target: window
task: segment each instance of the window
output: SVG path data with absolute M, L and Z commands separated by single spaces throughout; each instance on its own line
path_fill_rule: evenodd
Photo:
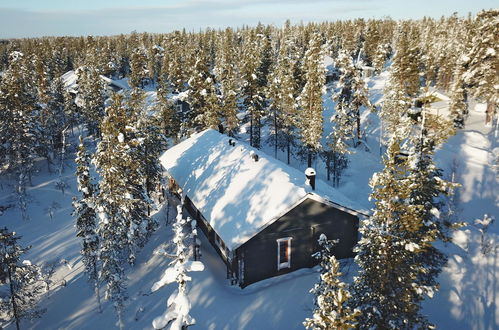
M 285 237 L 287 238 L 283 238 L 277 239 L 277 268 L 278 270 L 291 267 L 291 237 Z

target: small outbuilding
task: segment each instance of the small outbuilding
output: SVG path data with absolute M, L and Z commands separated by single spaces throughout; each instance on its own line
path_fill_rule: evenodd
M 261 151 L 209 128 L 168 149 L 161 157 L 161 162 L 169 176 L 170 182 L 185 198 L 184 205 L 227 266 L 227 275 L 234 283 L 244 287 L 255 282 L 302 268 L 314 266 L 319 262 L 311 255 L 319 250 L 318 239 L 323 232 L 329 239 L 338 239 L 334 254 L 339 258 L 348 258 L 354 256 L 353 249 L 358 240 L 359 220 L 366 212 L 359 212 L 359 208 L 333 188 L 321 180 L 315 180 L 315 171 L 309 169 L 306 174 L 279 161 Z

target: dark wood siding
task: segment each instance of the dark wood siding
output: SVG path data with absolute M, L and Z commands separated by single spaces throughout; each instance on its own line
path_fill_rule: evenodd
M 238 248 L 237 256 L 244 254 L 244 279 L 240 285 L 243 287 L 266 278 L 284 274 L 302 268 L 314 266 L 319 262 L 310 255 L 318 251 L 319 247 L 317 241 L 322 232 L 330 239 L 339 239 L 334 252 L 338 259 L 353 257 L 353 248 L 358 238 L 358 217 L 338 209 L 330 205 L 321 203 L 311 199 L 307 199 Z M 291 237 L 291 253 L 290 268 L 277 270 L 277 239 Z

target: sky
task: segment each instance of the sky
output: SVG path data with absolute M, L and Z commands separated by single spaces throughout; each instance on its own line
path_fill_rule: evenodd
M 255 26 L 258 22 L 280 26 L 288 19 L 293 23 L 319 22 L 358 18 L 377 18 L 390 17 L 394 19 L 417 19 L 425 16 L 434 17 L 449 16 L 456 12 L 463 17 L 470 12 L 475 15 L 479 10 L 499 7 L 497 0 L 307 0 L 133 0 L 0 0 L 0 38 L 12 38 L 52 36 L 111 35 L 129 33 L 133 31 L 159 33 L 185 29 L 189 31 L 198 31 L 209 27 L 215 29 L 247 25 Z

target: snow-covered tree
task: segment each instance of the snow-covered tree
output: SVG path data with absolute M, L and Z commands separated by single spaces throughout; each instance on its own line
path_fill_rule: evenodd
M 320 34 L 314 33 L 309 42 L 308 49 L 305 55 L 304 65 L 305 85 L 299 99 L 300 103 L 299 122 L 300 134 L 302 143 L 308 150 L 308 166 L 312 167 L 312 155 L 321 149 L 321 139 L 323 131 L 323 103 L 322 96 L 325 91 L 325 79 L 324 68 L 322 63 L 323 57 L 323 53 L 321 49 L 321 39 Z
M 180 121 L 176 112 L 174 102 L 168 98 L 167 91 L 163 86 L 157 92 L 158 103 L 157 104 L 158 108 L 157 115 L 158 113 L 162 133 L 165 137 L 176 138 L 179 132 L 180 128 Z
M 36 308 L 39 296 L 43 291 L 43 284 L 39 281 L 40 277 L 40 271 L 38 266 L 32 264 L 27 260 L 21 261 L 21 256 L 26 253 L 29 248 L 24 248 L 20 246 L 18 241 L 21 237 L 17 236 L 15 232 L 11 232 L 6 228 L 0 228 L 0 289 L 6 293 L 0 300 L 0 315 L 5 314 L 9 317 L 15 320 L 17 330 L 20 330 L 20 320 L 38 318 L 42 316 L 44 310 Z M 5 290 L 2 289 L 5 285 Z
M 150 209 L 153 203 L 150 197 L 152 192 L 155 190 L 161 178 L 162 169 L 159 160 L 160 153 L 166 149 L 166 141 L 165 137 L 160 130 L 160 122 L 156 116 L 150 114 L 145 106 L 144 99 L 144 92 L 140 89 L 133 89 L 130 94 L 128 101 L 130 116 L 128 130 L 130 137 L 134 137 L 132 141 L 136 147 L 134 154 L 134 158 L 141 164 L 137 170 L 140 177 L 136 180 L 141 183 L 141 187 L 137 187 L 136 198 L 144 201 L 137 206 L 141 207 L 146 203 L 148 211 L 148 217 L 143 221 L 147 222 L 146 229 L 149 234 L 157 227 L 154 221 L 150 216 Z
M 10 63 L 8 69 L 3 73 L 0 85 L 0 120 L 2 124 L 0 126 L 0 151 L 1 157 L 0 161 L 5 169 L 15 172 L 17 177 L 17 182 L 16 189 L 18 197 L 18 204 L 22 214 L 23 219 L 28 219 L 26 192 L 26 185 L 30 179 L 34 164 L 34 159 L 37 155 L 37 149 L 39 137 L 39 132 L 36 121 L 36 116 L 38 108 L 36 102 L 36 91 L 30 78 L 24 54 L 16 51 L 10 54 Z
M 123 96 L 119 94 L 113 94 L 111 105 L 106 110 L 107 114 L 102 123 L 101 128 L 102 138 L 98 145 L 93 160 L 100 175 L 99 188 L 99 194 L 95 201 L 95 209 L 99 219 L 97 232 L 100 238 L 101 247 L 100 251 L 101 269 L 101 278 L 106 284 L 106 298 L 112 301 L 117 314 L 119 327 L 123 328 L 123 315 L 126 292 L 124 265 L 133 253 L 129 242 L 133 240 L 131 215 L 135 209 L 133 192 L 129 184 L 131 178 L 136 176 L 135 170 L 139 165 L 131 158 L 129 142 L 125 143 L 125 133 L 127 122 L 127 113 L 123 103 Z
M 321 269 L 320 280 L 310 292 L 315 295 L 316 299 L 315 303 L 316 307 L 313 312 L 313 317 L 305 319 L 304 326 L 308 329 L 319 329 L 323 330 L 334 329 L 346 330 L 356 328 L 357 323 L 356 319 L 360 314 L 360 310 L 353 310 L 347 306 L 350 295 L 345 283 L 340 280 L 342 274 L 340 270 L 340 265 L 332 253 L 333 242 L 328 240 L 323 233 L 318 241 L 322 249 L 316 256 L 321 260 L 320 265 Z
M 384 135 L 389 137 L 395 135 L 403 139 L 409 136 L 411 124 L 410 118 L 408 117 L 409 111 L 412 105 L 412 98 L 407 95 L 402 85 L 394 78 L 390 78 L 385 87 L 385 94 L 382 106 L 379 113 L 382 120 L 382 126 Z
M 191 127 L 204 129 L 205 128 L 218 128 L 220 121 L 218 100 L 215 89 L 213 76 L 209 71 L 207 64 L 207 57 L 201 50 L 197 55 L 192 75 L 188 82 L 189 86 L 189 93 L 188 102 L 191 108 L 188 116 L 188 120 L 187 124 Z
M 249 129 L 250 141 L 250 145 L 257 148 L 261 148 L 261 136 L 262 118 L 264 115 L 266 106 L 265 93 L 270 66 L 271 48 L 269 36 L 264 33 L 263 27 L 259 25 L 255 30 L 251 30 L 247 33 L 246 38 L 242 47 L 240 71 L 241 75 L 241 95 L 243 99 L 243 104 L 246 111 L 250 126 Z
M 147 57 L 146 52 L 144 48 L 140 47 L 135 49 L 134 50 L 131 56 L 130 65 L 130 86 L 136 88 L 143 88 L 149 75 L 149 71 L 147 67 Z
M 383 171 L 374 175 L 370 183 L 373 190 L 371 198 L 375 200 L 374 214 L 368 219 L 362 221 L 360 230 L 362 237 L 355 250 L 357 254 L 355 259 L 360 268 L 359 275 L 355 278 L 352 289 L 353 297 L 351 305 L 360 309 L 362 313 L 359 319 L 359 328 L 364 329 L 376 328 L 389 329 L 411 329 L 415 327 L 427 328 L 432 326 L 421 312 L 421 302 L 425 296 L 431 297 L 438 288 L 436 277 L 440 271 L 445 259 L 433 245 L 440 237 L 439 226 L 433 215 L 435 211 L 434 198 L 438 195 L 437 191 L 442 192 L 441 180 L 434 168 L 428 165 L 429 170 L 434 172 L 425 179 L 421 177 L 421 169 L 416 170 L 410 167 L 409 162 L 400 159 L 398 155 L 400 151 L 399 142 L 396 138 L 391 138 L 384 161 L 385 167 Z
M 368 97 L 368 90 L 361 74 L 360 63 L 357 63 L 359 67 L 355 66 L 350 55 L 343 51 L 340 51 L 337 62 L 341 72 L 337 87 L 338 91 L 333 96 L 333 100 L 336 101 L 336 114 L 332 120 L 340 130 L 346 131 L 346 127 L 356 127 L 355 134 L 350 134 L 356 137 L 357 141 L 360 141 L 361 137 L 360 114 L 361 107 L 373 108 Z
M 397 34 L 396 50 L 390 70 L 391 76 L 391 80 L 396 82 L 407 96 L 413 98 L 418 95 L 420 87 L 419 67 L 420 63 L 420 52 L 417 44 L 418 38 L 414 26 L 412 26 L 407 22 L 403 22 L 399 27 L 398 36 Z
M 267 90 L 269 101 L 269 112 L 272 123 L 272 130 L 269 139 L 272 144 L 274 144 L 275 156 L 277 156 L 277 149 L 286 150 L 287 154 L 287 162 L 290 163 L 291 149 L 295 145 L 297 120 L 297 104 L 296 99 L 299 93 L 297 84 L 294 75 L 294 69 L 297 61 L 296 57 L 296 47 L 293 39 L 289 31 L 285 31 L 278 55 L 276 64 L 273 71 L 269 76 L 269 85 Z
M 154 329 L 162 329 L 168 327 L 168 329 L 186 329 L 187 327 L 195 324 L 195 319 L 189 314 L 191 306 L 187 294 L 187 282 L 192 280 L 188 273 L 191 271 L 200 271 L 204 270 L 204 265 L 199 261 L 195 261 L 189 260 L 189 249 L 185 244 L 186 239 L 185 228 L 189 227 L 190 218 L 184 219 L 182 213 L 182 205 L 177 205 L 177 215 L 176 220 L 173 226 L 174 233 L 173 242 L 175 246 L 174 258 L 169 267 L 165 271 L 160 280 L 152 286 L 151 291 L 154 292 L 166 285 L 177 282 L 179 288 L 167 299 L 167 309 L 164 314 L 155 318 L 152 323 Z
M 214 73 L 217 81 L 220 85 L 220 103 L 221 113 L 225 123 L 226 129 L 229 135 L 233 136 L 238 126 L 239 122 L 237 115 L 238 108 L 237 103 L 237 96 L 239 91 L 239 87 L 237 81 L 237 55 L 233 40 L 234 36 L 232 29 L 228 28 L 223 34 L 221 38 L 215 64 Z
M 75 161 L 77 165 L 76 176 L 78 184 L 78 191 L 82 193 L 81 199 L 73 199 L 73 215 L 76 219 L 77 235 L 82 241 L 82 247 L 81 251 L 82 257 L 82 261 L 85 266 L 85 271 L 91 284 L 93 285 L 99 307 L 100 310 L 99 271 L 100 266 L 99 259 L 99 237 L 97 233 L 97 218 L 94 203 L 97 193 L 97 188 L 93 182 L 90 173 L 90 164 L 91 158 L 85 147 L 83 139 L 81 135 L 79 147 Z
M 84 123 L 87 127 L 89 134 L 95 137 L 99 137 L 99 128 L 100 122 L 104 115 L 104 88 L 103 83 L 97 70 L 91 63 L 78 70 L 78 75 L 79 97 L 82 103 L 81 113 L 82 113 Z
M 463 66 L 461 63 L 457 63 L 454 75 L 454 80 L 452 84 L 451 91 L 451 95 L 449 107 L 452 119 L 456 128 L 463 128 L 464 126 L 465 119 L 468 113 L 467 94 L 464 84 L 463 70 Z
M 490 123 L 499 106 L 499 76 L 497 73 L 499 70 L 499 45 L 498 41 L 499 29 L 499 9 L 482 10 L 475 18 L 476 32 L 472 41 L 472 47 L 468 54 L 467 70 L 465 74 L 465 82 L 469 85 L 471 93 L 477 98 L 487 103 L 487 110 L 486 123 Z

